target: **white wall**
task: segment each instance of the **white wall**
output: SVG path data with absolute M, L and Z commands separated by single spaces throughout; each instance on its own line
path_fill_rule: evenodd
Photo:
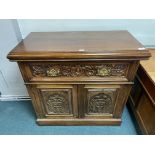
M 27 97 L 27 92 L 23 83 L 19 69 L 16 63 L 14 62 L 9 62 L 9 61 L 6 57 L 10 50 L 14 48 L 21 40 L 22 38 L 19 29 L 18 25 L 17 20 L 0 20 L 0 90 L 1 94 L 3 97 L 16 96 L 16 95 L 19 96 L 26 95 Z
M 62 19 L 64 20 L 18 20 L 18 21 L 22 36 L 24 39 L 30 32 L 43 31 L 88 31 L 97 30 L 95 31 L 104 30 L 127 30 L 133 34 L 142 44 L 147 45 L 155 45 L 155 20 L 126 20 L 105 20 L 68 20 Z

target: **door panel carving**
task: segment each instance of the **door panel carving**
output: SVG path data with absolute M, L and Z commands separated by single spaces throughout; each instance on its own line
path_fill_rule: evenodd
M 45 89 L 41 90 L 41 91 L 43 102 L 43 103 L 47 112 L 47 114 L 52 115 L 69 115 L 73 113 L 72 110 L 72 94 L 70 89 Z
M 85 101 L 86 107 L 86 115 L 113 115 L 115 105 L 116 101 L 117 92 L 117 88 L 86 88 L 87 92 L 87 97 Z
M 92 96 L 89 101 L 88 108 L 88 113 L 111 113 L 112 109 L 112 100 L 110 96 L 104 93 L 99 93 L 97 94 Z

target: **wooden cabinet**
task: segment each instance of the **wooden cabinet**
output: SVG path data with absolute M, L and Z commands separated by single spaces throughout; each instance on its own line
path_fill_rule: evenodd
M 18 62 L 21 72 L 29 93 L 32 99 L 32 101 L 37 117 L 37 122 L 42 125 L 119 125 L 121 122 L 121 117 L 123 109 L 128 97 L 139 63 L 139 59 L 146 59 L 151 56 L 148 51 L 126 31 L 116 31 L 112 32 L 62 32 L 40 33 L 32 33 L 11 51 L 8 56 L 9 59 Z
M 155 63 L 154 65 L 155 59 L 155 50 L 153 50 L 151 51 L 152 55 L 151 59 L 146 63 L 142 61 L 138 69 L 137 74 L 135 79 L 135 83 L 130 94 L 129 100 L 129 104 L 134 115 L 136 119 L 136 121 L 139 127 L 142 134 L 155 134 L 155 81 L 154 77 L 155 69 Z
M 129 104 L 134 114 L 138 124 L 143 135 L 144 134 L 155 134 L 155 109 L 154 100 L 150 94 L 149 90 L 147 90 L 145 86 L 140 79 L 144 77 L 139 78 L 138 75 L 137 76 L 138 78 L 135 79 L 142 82 L 138 82 L 138 85 L 132 89 L 129 100 Z M 135 91 L 139 93 L 133 95 L 134 90 Z M 150 91 L 154 92 L 155 89 Z

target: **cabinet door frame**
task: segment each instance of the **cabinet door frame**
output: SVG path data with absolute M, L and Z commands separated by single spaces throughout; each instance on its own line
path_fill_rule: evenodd
M 47 83 L 49 84 L 31 84 L 27 85 L 27 88 L 29 88 L 32 99 L 33 105 L 35 109 L 38 118 L 57 119 L 81 119 L 79 118 L 86 119 L 104 119 L 121 118 L 124 106 L 128 98 L 129 92 L 130 94 L 131 85 L 129 84 L 101 84 L 87 84 L 89 83 L 81 84 L 51 84 Z M 87 101 L 86 99 L 88 94 L 87 89 L 95 89 L 100 91 L 103 89 L 108 89 L 114 91 L 115 91 L 114 104 L 114 106 L 113 113 L 111 114 L 88 115 L 86 110 L 87 106 Z M 62 115 L 64 114 L 59 115 L 53 114 L 55 115 L 49 114 L 47 113 L 46 108 L 43 102 L 43 97 L 41 91 L 48 91 L 52 90 L 53 92 L 54 88 L 56 91 L 63 90 L 69 90 L 71 91 L 71 95 L 72 101 L 71 99 L 72 109 L 72 114 L 66 115 L 68 114 Z
M 38 97 L 38 101 L 40 105 L 43 112 L 44 119 L 45 118 L 60 119 L 71 118 L 75 118 L 73 117 L 77 118 L 78 116 L 77 94 L 77 85 L 67 84 L 64 85 L 60 84 L 39 84 L 34 86 L 33 86 L 35 90 L 35 96 Z M 45 102 L 45 98 L 44 97 L 43 92 L 51 92 L 49 91 L 53 92 L 57 92 L 62 91 L 60 92 L 66 91 L 70 92 L 70 97 L 69 95 L 70 99 L 68 100 L 70 100 L 68 104 L 70 104 L 72 113 L 70 114 L 52 114 L 48 113 L 47 109 L 44 102 Z
M 83 108 L 85 110 L 80 113 L 83 113 L 83 118 L 88 118 L 92 119 L 99 118 L 103 119 L 110 118 L 120 118 L 122 114 L 123 109 L 127 99 L 127 94 L 125 94 L 130 92 L 130 85 L 108 84 L 86 84 L 81 87 L 83 87 L 83 91 L 80 91 L 81 93 L 83 92 L 84 95 L 81 95 L 81 99 L 83 96 L 83 105 L 80 106 L 83 107 L 79 109 L 79 110 Z M 104 88 L 106 91 L 106 89 L 110 91 L 114 91 L 114 97 L 113 101 L 114 105 L 113 106 L 113 110 L 112 114 L 102 113 L 104 114 L 89 114 L 87 113 L 88 103 L 88 91 L 91 90 L 93 91 L 94 90 L 101 92 L 104 92 Z M 126 96 L 123 96 L 124 95 Z

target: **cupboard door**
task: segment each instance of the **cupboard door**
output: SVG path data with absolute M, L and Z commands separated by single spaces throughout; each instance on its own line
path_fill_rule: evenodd
M 115 86 L 97 85 L 85 85 L 84 87 L 86 92 L 85 103 L 85 117 L 90 117 L 88 116 L 95 117 L 112 117 L 114 112 L 116 98 L 118 93 L 117 90 L 118 88 L 119 90 L 119 86 Z
M 77 96 L 76 98 L 77 90 L 77 86 L 75 85 L 38 85 L 37 88 L 38 95 L 44 111 L 45 116 L 49 118 L 65 118 L 74 117 L 78 117 L 77 104 Z
M 120 118 L 125 103 L 127 98 L 127 94 L 125 93 L 129 93 L 129 89 L 130 90 L 128 86 L 127 87 L 122 85 L 86 85 L 84 86 L 85 92 L 84 102 L 85 110 L 85 117 L 94 118 L 98 118 L 96 117 L 103 118 Z

